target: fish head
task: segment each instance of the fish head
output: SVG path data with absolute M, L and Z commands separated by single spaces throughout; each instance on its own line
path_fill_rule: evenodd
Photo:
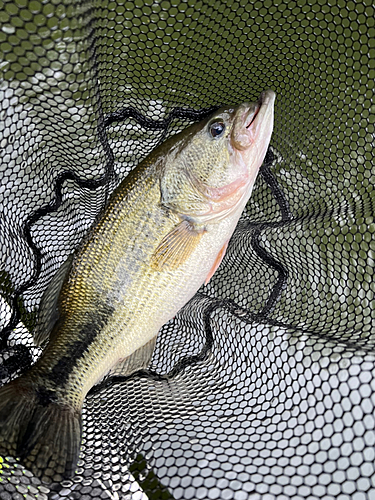
M 258 101 L 251 103 L 247 102 L 235 107 L 229 106 L 221 108 L 204 121 L 190 127 L 170 140 L 170 148 L 164 158 L 165 160 L 161 182 L 162 203 L 170 208 L 187 217 L 192 218 L 201 223 L 220 219 L 238 208 L 242 210 L 250 196 L 257 174 L 266 154 L 273 128 L 273 120 L 275 93 L 268 89 L 260 95 Z

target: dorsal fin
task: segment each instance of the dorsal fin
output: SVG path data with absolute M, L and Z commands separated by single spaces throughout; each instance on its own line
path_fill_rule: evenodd
M 72 253 L 68 258 L 61 266 L 55 274 L 43 295 L 40 305 L 39 310 L 37 324 L 33 331 L 34 343 L 39 346 L 43 346 L 48 341 L 52 330 L 59 317 L 57 302 L 65 278 L 71 266 L 74 255 Z

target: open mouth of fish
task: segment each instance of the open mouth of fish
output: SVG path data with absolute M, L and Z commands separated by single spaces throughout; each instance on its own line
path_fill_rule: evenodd
M 257 102 L 255 110 L 252 115 L 249 124 L 245 127 L 248 129 L 254 123 L 255 119 L 259 112 L 261 105 L 258 100 L 258 104 Z
M 240 151 L 245 151 L 255 144 L 259 148 L 261 144 L 269 143 L 269 138 L 272 132 L 273 122 L 273 106 L 275 99 L 275 93 L 271 90 L 266 90 L 260 94 L 259 98 L 256 102 L 250 103 L 245 103 L 241 105 L 239 115 L 235 122 L 231 137 L 232 143 L 235 148 Z
M 275 99 L 275 94 L 272 90 L 268 90 L 261 93 L 258 100 L 249 111 L 246 121 L 247 125 L 246 124 L 246 129 L 250 128 L 258 122 L 262 120 L 270 103 Z M 263 111 L 260 113 L 261 109 Z

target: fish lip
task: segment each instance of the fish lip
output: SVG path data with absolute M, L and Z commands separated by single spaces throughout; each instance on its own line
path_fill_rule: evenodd
M 238 116 L 235 120 L 233 130 L 231 136 L 231 141 L 234 148 L 240 151 L 246 150 L 254 143 L 264 127 L 265 122 L 269 121 L 268 119 L 269 115 L 273 113 L 273 106 L 276 95 L 274 91 L 270 90 L 266 90 L 261 93 L 257 101 L 252 103 L 245 103 L 240 106 Z
M 260 122 L 265 115 L 270 104 L 274 102 L 276 95 L 274 91 L 270 90 L 266 90 L 261 93 L 256 103 L 254 103 L 254 108 L 249 110 L 246 122 L 249 125 L 246 125 L 246 129 L 248 129 L 256 122 Z
M 252 114 L 249 124 L 244 127 L 247 129 L 253 124 L 253 123 L 256 117 L 257 116 L 261 106 L 261 104 L 257 104 L 257 105 L 254 112 Z

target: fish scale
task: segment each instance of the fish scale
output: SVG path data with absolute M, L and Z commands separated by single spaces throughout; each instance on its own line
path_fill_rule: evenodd
M 211 278 L 224 256 L 228 241 L 249 198 L 257 173 L 266 153 L 273 126 L 274 92 L 263 92 L 258 102 L 220 109 L 212 116 L 169 139 L 142 162 L 114 191 L 107 206 L 72 257 L 68 258 L 52 280 L 42 299 L 38 324 L 34 333 L 36 342 L 46 346 L 39 360 L 23 375 L 0 389 L 0 452 L 20 457 L 23 464 L 44 481 L 57 481 L 74 474 L 80 450 L 82 405 L 87 391 L 105 375 L 114 371 L 127 375 L 149 365 L 159 329 L 183 307 L 200 287 Z

